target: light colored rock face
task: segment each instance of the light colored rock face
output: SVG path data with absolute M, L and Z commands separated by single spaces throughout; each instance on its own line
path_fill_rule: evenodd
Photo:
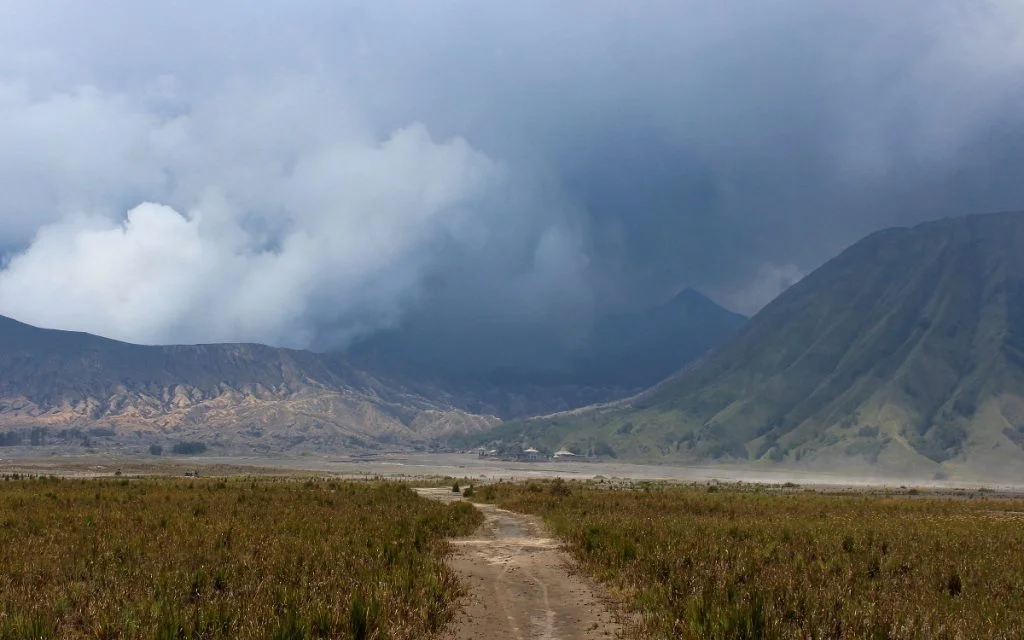
M 125 389 L 105 399 L 89 398 L 41 406 L 23 397 L 6 397 L 0 407 L 0 430 L 43 428 L 55 432 L 76 428 L 83 430 L 98 427 L 112 428 L 121 438 L 172 435 L 179 439 L 209 440 L 213 438 L 224 444 L 280 450 L 299 445 L 330 450 L 355 450 L 380 446 L 408 447 L 422 444 L 444 436 L 468 433 L 488 428 L 501 422 L 494 417 L 473 415 L 453 409 L 427 409 L 391 402 L 354 392 L 306 389 L 296 392 L 271 393 L 266 391 L 227 389 L 215 394 L 177 386 L 152 395 Z
M 43 427 L 45 440 L 53 442 L 97 429 L 116 432 L 116 439 L 167 438 L 207 441 L 271 451 L 300 447 L 346 450 L 421 446 L 432 439 L 484 429 L 499 422 L 496 418 L 467 413 L 444 401 L 432 400 L 356 369 L 334 356 L 251 345 L 210 345 L 171 347 L 148 347 L 124 344 L 87 335 L 41 330 L 0 317 L 0 433 Z

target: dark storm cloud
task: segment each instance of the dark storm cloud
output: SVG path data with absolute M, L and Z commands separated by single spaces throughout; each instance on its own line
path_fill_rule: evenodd
M 1022 96 L 1022 10 L 1013 2 L 791 3 L 605 3 L 590 8 L 554 3 L 543 10 L 529 4 L 497 12 L 488 7 L 454 12 L 468 27 L 419 15 L 408 19 L 433 25 L 416 43 L 439 41 L 447 45 L 417 58 L 408 82 L 444 80 L 443 92 L 420 86 L 426 100 L 414 106 L 440 128 L 465 132 L 491 149 L 553 170 L 560 185 L 587 210 L 595 274 L 607 269 L 598 282 L 629 282 L 634 288 L 671 290 L 683 283 L 712 287 L 726 297 L 745 280 L 757 280 L 762 269 L 810 269 L 862 234 L 881 226 L 970 211 L 1020 207 L 1024 192 L 1016 183 L 1017 165 L 997 158 L 1022 147 L 1018 102 Z M 764 298 L 742 305 L 749 311 Z
M 153 3 L 6 3 L 0 10 L 0 222 L 0 243 L 22 247 L 0 274 L 0 311 L 39 324 L 89 330 L 141 341 L 249 339 L 296 345 L 330 345 L 396 322 L 407 312 L 484 336 L 515 333 L 563 341 L 603 308 L 652 303 L 689 284 L 747 313 L 864 233 L 879 227 L 971 211 L 1024 208 L 1019 169 L 1024 158 L 1024 11 L 1017 2 L 978 0 L 823 2 L 491 2 L 394 0 L 377 2 Z

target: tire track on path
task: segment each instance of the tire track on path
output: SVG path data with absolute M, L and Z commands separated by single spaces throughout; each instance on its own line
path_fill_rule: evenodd
M 598 587 L 585 577 L 571 570 L 571 560 L 556 540 L 550 537 L 536 518 L 500 509 L 492 505 L 476 505 L 484 514 L 485 522 L 471 537 L 451 539 L 455 552 L 448 561 L 470 586 L 470 596 L 464 610 L 444 637 L 448 640 L 545 640 L 608 639 L 618 637 L 619 628 Z M 446 489 L 416 489 L 423 496 L 444 501 L 460 500 L 460 496 Z

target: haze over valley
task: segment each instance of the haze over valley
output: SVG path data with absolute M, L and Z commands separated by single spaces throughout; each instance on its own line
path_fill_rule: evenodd
M 617 0 L 218 0 L 3 0 L 0 4 L 0 640 L 101 639 L 308 640 L 575 640 L 1024 639 L 1024 36 L 1022 0 Z
M 0 11 L 0 422 L 0 444 L 22 455 L 116 450 L 134 455 L 182 444 L 226 455 L 476 450 L 549 455 L 561 449 L 585 459 L 847 471 L 933 478 L 1018 475 L 1024 471 L 1024 377 L 1020 369 L 1021 301 L 1024 192 L 1023 10 L 1010 0 L 829 4 L 802 0 L 751 8 L 748 3 L 558 4 L 531 2 L 489 6 L 458 0 L 435 3 L 183 3 L 161 10 L 121 0 L 93 7 L 59 0 L 44 5 L 16 2 Z
M 754 461 L 824 470 L 948 477 L 951 473 L 1012 479 L 1024 472 L 1024 404 L 1024 361 L 1021 356 L 1024 267 L 1019 249 L 1024 243 L 1024 212 L 970 216 L 877 232 L 858 242 L 770 303 L 735 336 L 696 364 L 645 392 L 616 405 L 512 424 L 483 437 L 543 443 L 549 447 L 599 450 L 626 457 L 697 462 L 705 459 Z

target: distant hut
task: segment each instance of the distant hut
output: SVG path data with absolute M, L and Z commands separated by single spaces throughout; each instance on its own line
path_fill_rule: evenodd
M 523 459 L 530 461 L 534 461 L 538 460 L 539 456 L 539 451 L 535 448 L 531 447 L 524 450 L 522 454 Z
M 570 460 L 576 457 L 576 454 L 571 451 L 564 449 L 560 449 L 554 453 L 553 459 L 558 460 Z

